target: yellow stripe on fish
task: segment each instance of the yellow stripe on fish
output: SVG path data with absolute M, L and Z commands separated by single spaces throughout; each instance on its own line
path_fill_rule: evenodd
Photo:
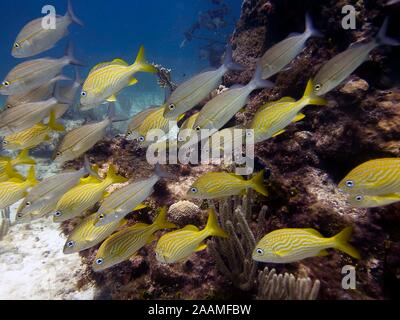
M 289 97 L 285 97 L 278 101 L 268 103 L 258 110 L 248 128 L 254 130 L 254 142 L 257 143 L 261 142 L 276 136 L 284 132 L 286 127 L 291 123 L 302 120 L 305 116 L 301 112 L 302 109 L 308 105 L 325 105 L 328 103 L 323 99 L 313 94 L 313 82 L 310 80 L 307 85 L 306 89 L 302 98 L 297 101 Z
M 116 175 L 115 170 L 111 164 L 106 177 L 103 181 L 91 176 L 80 180 L 82 181 L 77 186 L 65 193 L 57 203 L 56 210 L 54 214 L 54 222 L 62 222 L 73 218 L 82 214 L 87 210 L 91 208 L 104 197 L 105 190 L 111 185 L 117 183 L 123 183 L 127 181 L 127 179 L 120 176 Z
M 290 263 L 302 260 L 306 258 L 318 256 L 324 256 L 328 254 L 326 249 L 330 248 L 334 248 L 344 252 L 356 259 L 360 259 L 360 256 L 356 249 L 351 246 L 348 242 L 352 232 L 352 228 L 348 227 L 334 237 L 328 238 L 323 237 L 319 232 L 313 229 L 303 229 L 289 228 L 276 230 L 269 233 L 262 238 L 257 244 L 252 254 L 253 260 L 268 263 Z
M 106 240 L 100 247 L 97 253 L 96 258 L 93 264 L 93 269 L 97 272 L 105 269 L 122 262 L 132 257 L 143 247 L 154 240 L 154 233 L 162 229 L 168 229 L 175 228 L 175 225 L 167 221 L 167 208 L 165 207 L 160 210 L 159 214 L 152 225 L 141 223 L 136 224 L 131 227 L 122 230 L 116 233 Z
M 239 195 L 246 191 L 249 187 L 266 196 L 269 194 L 263 183 L 264 171 L 260 171 L 255 177 L 249 180 L 245 180 L 240 176 L 234 174 L 223 172 L 210 172 L 203 175 L 195 181 L 187 193 L 188 197 L 200 199 L 210 199 L 221 198 L 235 195 Z
M 400 158 L 382 158 L 368 161 L 354 168 L 339 184 L 339 188 L 345 192 L 354 195 L 382 195 L 396 193 L 400 193 Z
M 35 175 L 35 170 L 33 166 L 32 166 L 29 171 L 27 176 L 25 180 L 22 180 L 18 178 L 11 178 L 10 180 L 0 183 L 0 209 L 4 209 L 12 205 L 20 200 L 25 197 L 29 188 L 37 184 L 37 181 Z
M 110 62 L 100 63 L 93 68 L 89 74 L 83 86 L 81 94 L 81 110 L 87 110 L 93 108 L 106 101 L 112 102 L 116 100 L 116 96 L 123 88 L 136 84 L 137 80 L 132 76 L 138 72 L 148 72 L 153 73 L 157 72 L 156 68 L 145 61 L 144 51 L 144 47 L 142 46 L 139 51 L 137 58 L 134 64 L 130 65 L 126 62 L 120 59 L 116 59 Z
M 51 131 L 63 131 L 65 130 L 64 126 L 56 121 L 55 111 L 51 111 L 50 116 L 49 123 L 47 124 L 40 123 L 31 128 L 15 134 L 7 136 L 3 139 L 3 145 L 6 149 L 13 150 L 19 150 L 34 147 L 46 141 L 51 140 Z
M 162 263 L 166 263 L 170 264 L 187 260 L 194 252 L 201 251 L 207 248 L 207 244 L 203 242 L 209 237 L 212 236 L 227 238 L 228 234 L 219 227 L 217 217 L 213 209 L 209 209 L 209 218 L 206 227 L 201 231 L 195 226 L 189 225 L 182 229 L 164 234 L 158 241 L 155 251 L 157 260 Z
M 116 221 L 109 224 L 103 226 L 97 227 L 94 224 L 96 217 L 96 212 L 83 220 L 72 232 L 69 236 L 65 244 L 63 251 L 64 254 L 70 254 L 79 252 L 85 250 L 94 246 L 98 244 L 107 238 L 115 231 L 119 228 L 126 224 L 127 221 L 125 220 Z

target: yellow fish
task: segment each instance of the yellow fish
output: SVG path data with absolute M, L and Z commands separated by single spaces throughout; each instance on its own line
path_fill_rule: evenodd
M 158 241 L 155 251 L 157 260 L 162 263 L 167 263 L 169 264 L 187 260 L 192 253 L 201 251 L 207 248 L 207 244 L 203 242 L 210 236 L 216 236 L 225 238 L 229 237 L 227 233 L 219 227 L 217 217 L 213 209 L 208 210 L 209 215 L 206 227 L 200 231 L 195 225 L 189 225 L 182 229 L 165 234 Z
M 153 73 L 157 72 L 157 68 L 145 62 L 144 47 L 142 46 L 139 51 L 137 58 L 134 64 L 130 65 L 122 59 L 116 59 L 110 62 L 101 63 L 95 66 L 90 72 L 83 86 L 81 94 L 81 110 L 88 110 L 93 108 L 106 101 L 111 102 L 117 101 L 116 96 L 121 90 L 128 86 L 135 85 L 138 81 L 132 76 L 138 72 L 148 72 Z
M 159 106 L 151 106 L 135 114 L 128 125 L 128 129 L 126 135 L 126 139 L 131 140 L 137 139 L 139 136 L 137 131 L 140 127 L 145 119 L 151 114 L 161 107 Z
M 371 208 L 389 205 L 390 204 L 395 203 L 400 201 L 400 193 L 395 193 L 391 194 L 388 194 L 376 196 L 364 195 L 349 195 L 348 200 L 349 204 L 353 206 L 353 207 L 362 208 Z
M 313 94 L 313 82 L 310 80 L 307 85 L 304 95 L 300 100 L 296 101 L 288 96 L 278 101 L 267 103 L 257 111 L 248 129 L 254 129 L 254 142 L 257 143 L 261 142 L 276 136 L 285 132 L 285 128 L 290 124 L 301 120 L 306 116 L 300 112 L 301 110 L 308 105 L 326 105 L 327 101 Z
M 11 178 L 10 180 L 0 183 L 0 209 L 4 209 L 12 205 L 25 197 L 29 188 L 37 184 L 37 181 L 35 175 L 35 169 L 32 165 L 25 180 L 22 180 L 18 178 Z
M 48 124 L 40 123 L 31 128 L 18 133 L 7 136 L 3 139 L 3 144 L 4 148 L 11 150 L 18 150 L 30 148 L 34 147 L 46 141 L 51 140 L 51 131 L 63 131 L 65 130 L 64 126 L 56 121 L 55 112 L 51 111 L 49 120 Z
M 352 232 L 352 228 L 348 227 L 334 237 L 328 238 L 323 237 L 319 232 L 313 229 L 303 229 L 289 228 L 276 230 L 264 236 L 256 246 L 252 254 L 253 259 L 256 261 L 271 263 L 292 263 L 306 258 L 318 256 L 324 256 L 329 253 L 325 250 L 329 248 L 334 248 L 344 252 L 356 259 L 360 259 L 360 255 L 355 248 L 348 243 Z
M 345 192 L 354 195 L 369 195 L 373 196 L 378 195 L 387 195 L 395 193 L 400 193 L 400 158 L 382 158 L 380 159 L 370 160 L 358 166 L 343 178 L 338 187 Z
M 158 138 L 160 138 L 168 134 L 170 130 L 170 121 L 174 121 L 165 118 L 163 114 L 164 112 L 164 108 L 160 107 L 153 112 L 148 115 L 143 121 L 141 125 L 137 130 L 138 138 L 137 138 L 139 142 L 142 146 L 146 146 L 155 141 L 146 141 L 147 137 L 147 134 L 154 130 L 160 130 L 160 132 L 163 135 Z M 184 117 L 184 116 L 183 114 L 176 119 L 176 123 Z
M 240 176 L 231 173 L 221 172 L 210 172 L 205 174 L 198 178 L 187 192 L 187 196 L 191 198 L 204 199 L 210 199 L 221 198 L 240 194 L 246 191 L 246 189 L 251 188 L 267 197 L 268 192 L 263 184 L 264 171 L 262 170 L 253 178 L 249 180 L 246 180 Z
M 20 165 L 34 165 L 37 163 L 30 157 L 29 156 L 29 150 L 27 149 L 23 149 L 15 159 L 12 159 L 8 157 L 0 157 L 0 171 L 4 171 L 6 168 L 8 164 L 12 166 L 13 167 Z
M 17 178 L 21 180 L 22 180 L 25 178 L 21 175 L 20 175 L 18 171 L 14 170 L 10 163 L 7 163 L 5 168 L 3 169 L 5 170 L 0 171 L 0 182 L 4 182 L 7 181 L 12 178 Z
M 128 228 L 122 230 L 114 234 L 105 241 L 100 247 L 97 253 L 96 258 L 93 264 L 93 270 L 97 272 L 108 268 L 129 259 L 136 254 L 141 248 L 155 240 L 154 233 L 162 229 L 167 229 L 176 228 L 175 225 L 167 221 L 167 208 L 163 207 L 153 224 L 138 223 Z
M 92 207 L 104 197 L 105 191 L 110 185 L 118 183 L 123 183 L 127 181 L 127 179 L 120 176 L 116 175 L 115 170 L 111 164 L 106 177 L 103 181 L 91 176 L 82 179 L 78 185 L 64 194 L 58 202 L 56 206 L 56 210 L 54 214 L 54 222 L 62 222 L 73 218 L 80 215 Z

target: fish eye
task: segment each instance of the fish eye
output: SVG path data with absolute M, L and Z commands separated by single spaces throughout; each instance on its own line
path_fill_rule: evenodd
M 7 145 L 9 143 L 5 140 L 3 140 L 2 144 L 5 145 Z
M 199 132 L 201 129 L 201 128 L 202 127 L 198 126 L 194 129 Z
M 322 86 L 321 84 L 316 84 L 315 87 L 316 92 L 317 91 L 321 90 Z
M 2 84 L 3 86 L 8 87 L 10 84 L 11 83 L 7 81 L 3 81 Z
M 82 91 L 81 94 L 81 96 L 85 97 L 86 95 L 87 97 L 87 92 L 86 91 Z
M 104 260 L 101 258 L 97 259 L 95 260 L 97 261 L 95 261 L 97 265 L 99 265 L 103 264 Z
M 128 131 L 127 134 L 128 136 L 132 134 L 133 132 L 132 131 Z
M 105 215 L 104 214 L 100 214 L 99 217 L 99 219 L 104 219 L 105 217 Z
M 67 247 L 70 248 L 71 248 L 75 246 L 75 242 L 74 241 L 71 241 L 67 242 Z
M 260 249 L 262 248 L 257 248 L 256 250 L 257 254 L 262 255 L 264 254 L 264 250 Z
M 145 140 L 146 139 L 142 136 L 141 136 L 138 138 L 139 142 L 144 142 Z
M 14 48 L 20 48 L 20 44 L 19 43 L 15 43 L 14 46 Z
M 56 211 L 54 214 L 55 217 L 59 217 L 63 214 L 59 211 Z
M 176 106 L 174 104 L 170 104 L 168 107 L 170 111 L 171 109 L 171 111 L 175 110 Z
M 62 153 L 61 152 L 57 152 L 56 154 L 57 156 L 61 156 Z
M 23 216 L 23 214 L 21 213 L 17 213 L 17 217 L 20 218 L 24 217 Z
M 346 186 L 350 188 L 352 188 L 354 186 L 354 182 L 352 180 L 348 180 L 347 182 L 346 180 Z
M 358 194 L 355 198 L 357 202 L 358 201 L 359 202 L 363 200 L 363 196 L 359 195 Z
M 198 189 L 194 187 L 192 188 L 191 189 L 192 194 L 193 193 L 197 193 L 198 191 Z
M 26 201 L 26 206 L 30 206 L 31 204 L 32 203 L 28 201 L 27 203 Z

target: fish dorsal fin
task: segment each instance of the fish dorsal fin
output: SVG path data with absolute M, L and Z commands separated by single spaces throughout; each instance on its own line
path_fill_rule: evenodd
M 311 228 L 307 228 L 303 230 L 315 236 L 319 237 L 324 238 L 317 230 Z
M 201 244 L 196 248 L 195 252 L 198 252 L 206 249 L 207 248 L 207 244 L 203 243 Z
M 189 225 L 185 226 L 182 230 L 189 231 L 197 231 L 198 233 L 199 229 L 199 228 L 193 225 Z
M 125 66 L 129 66 L 129 64 L 124 60 L 120 58 L 117 58 L 113 60 L 110 64 L 116 64 Z
M 245 180 L 243 176 L 237 175 L 233 173 L 228 173 L 229 175 L 237 179 L 244 180 Z
M 81 178 L 79 184 L 82 185 L 94 183 L 99 183 L 102 181 L 92 176 L 88 176 L 88 177 Z
M 281 99 L 277 101 L 278 103 L 285 102 L 295 102 L 296 100 L 294 98 L 290 97 L 282 97 Z
M 112 62 L 101 62 L 103 63 L 99 63 L 92 68 L 90 72 L 91 73 L 102 68 L 112 64 Z

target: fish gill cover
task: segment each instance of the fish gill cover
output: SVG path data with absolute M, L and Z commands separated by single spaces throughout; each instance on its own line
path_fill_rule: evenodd
M 250 0 L 159 1 L 151 3 L 116 0 L 119 4 L 111 7 L 107 1 L 68 1 L 40 12 L 45 3 L 26 1 L 18 10 L 14 3 L 0 3 L 1 10 L 14 17 L 3 26 L 4 40 L 0 52 L 2 57 L 0 90 L 4 106 L 0 116 L 3 151 L 0 160 L 0 298 L 101 299 L 394 299 L 399 297 L 400 203 L 400 139 L 398 39 L 400 5 L 395 1 L 316 1 Z M 29 288 L 21 286 L 34 275 Z M 51 281 L 50 289 L 42 283 Z

